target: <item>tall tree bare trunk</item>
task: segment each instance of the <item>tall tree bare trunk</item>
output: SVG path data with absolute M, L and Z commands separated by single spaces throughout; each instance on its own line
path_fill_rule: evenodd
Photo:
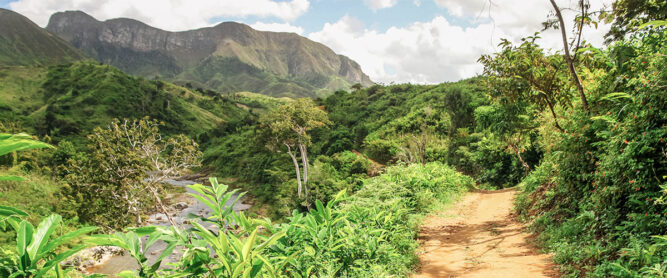
M 296 158 L 289 145 L 285 144 L 287 146 L 288 152 L 294 164 L 296 171 L 298 186 L 297 191 L 299 199 L 300 198 L 302 194 L 302 184 L 300 166 L 299 168 L 298 162 Z
M 551 3 L 555 10 L 556 15 L 559 21 L 562 38 L 563 43 L 564 47 L 564 53 L 565 59 L 568 65 L 569 70 L 582 100 L 582 104 L 585 110 L 589 110 L 587 100 L 585 96 L 584 90 L 577 73 L 575 68 L 571 57 L 569 51 L 565 26 L 561 11 L 557 5 L 554 0 L 550 0 Z
M 303 144 L 299 144 L 302 161 L 303 167 L 303 183 L 305 194 L 307 197 L 308 195 L 308 188 L 307 190 L 308 176 L 309 162 L 307 156 L 307 150 L 305 145 Z

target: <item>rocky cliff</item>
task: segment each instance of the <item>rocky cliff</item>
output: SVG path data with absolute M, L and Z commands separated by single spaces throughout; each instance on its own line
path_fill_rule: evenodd
M 155 28 L 135 20 L 123 18 L 109 20 L 102 22 L 80 11 L 59 12 L 52 16 L 46 29 L 64 39 L 93 58 L 116 66 L 129 73 L 150 77 L 158 76 L 176 81 L 190 82 L 221 91 L 250 90 L 276 96 L 319 96 L 336 89 L 344 88 L 355 83 L 371 85 L 371 81 L 356 62 L 346 57 L 335 53 L 325 45 L 312 41 L 293 33 L 265 32 L 255 30 L 245 24 L 226 22 L 210 27 L 180 32 L 170 32 Z

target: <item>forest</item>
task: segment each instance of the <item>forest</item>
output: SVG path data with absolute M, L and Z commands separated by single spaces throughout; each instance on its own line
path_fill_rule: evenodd
M 552 254 L 559 273 L 565 277 L 665 277 L 667 270 L 667 39 L 666 4 L 659 1 L 616 1 L 612 11 L 576 17 L 575 26 L 593 25 L 604 20 L 613 24 L 605 46 L 595 46 L 577 38 L 583 30 L 566 38 L 562 17 L 557 16 L 549 27 L 563 30 L 563 48 L 553 52 L 536 43 L 541 33 L 527 34 L 519 44 L 504 39 L 497 52 L 478 57 L 485 71 L 477 77 L 433 85 L 398 84 L 363 86 L 359 84 L 321 98 L 275 98 L 250 92 L 223 93 L 188 83 L 173 83 L 129 75 L 116 68 L 91 60 L 23 68 L 0 67 L 0 277 L 106 277 L 99 273 L 87 272 L 82 252 L 98 246 L 114 246 L 131 258 L 137 267 L 115 274 L 119 277 L 409 277 L 419 269 L 420 227 L 428 216 L 442 210 L 469 192 L 516 188 L 513 216 L 524 224 L 541 252 Z M 181 201 L 177 196 L 188 196 L 204 204 L 209 215 L 191 214 L 180 223 L 173 213 Z M 199 182 L 185 187 L 167 184 L 174 177 L 188 177 Z M 164 215 L 167 225 L 153 225 L 150 215 Z M 236 211 L 235 204 L 250 203 L 249 210 Z

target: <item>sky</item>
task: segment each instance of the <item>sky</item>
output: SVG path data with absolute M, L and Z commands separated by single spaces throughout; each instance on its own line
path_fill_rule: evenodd
M 407 83 L 430 84 L 459 80 L 480 74 L 483 68 L 477 61 L 480 55 L 493 53 L 498 50 L 498 44 L 502 38 L 518 43 L 523 38 L 541 30 L 541 24 L 553 10 L 549 0 L 0 0 L 0 7 L 13 10 L 26 16 L 42 27 L 47 25 L 50 15 L 58 11 L 81 10 L 100 20 L 124 17 L 136 19 L 155 27 L 171 31 L 180 31 L 212 26 L 224 21 L 235 21 L 247 24 L 258 30 L 282 32 L 293 32 L 326 45 L 339 54 L 345 55 L 358 62 L 363 70 L 373 81 L 386 84 L 395 83 Z M 548 30 L 541 33 L 539 42 L 544 48 L 556 50 L 563 49 L 560 31 Z M 557 4 L 563 9 L 568 33 L 572 35 L 573 21 L 578 0 L 556 0 Z M 585 28 L 583 38 L 597 46 L 602 46 L 603 37 L 610 25 L 602 24 L 596 28 Z M 598 9 L 611 6 L 611 0 L 590 0 L 591 8 Z

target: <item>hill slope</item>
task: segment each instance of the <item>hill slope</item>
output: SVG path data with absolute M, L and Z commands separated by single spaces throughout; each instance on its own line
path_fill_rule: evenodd
M 53 14 L 46 28 L 97 60 L 116 66 L 128 73 L 149 77 L 159 76 L 175 81 L 189 82 L 225 92 L 252 91 L 274 96 L 320 96 L 337 89 L 346 88 L 353 83 L 361 83 L 367 86 L 373 83 L 361 70 L 357 63 L 342 55 L 338 55 L 326 46 L 292 33 L 261 32 L 241 23 L 225 22 L 212 27 L 180 32 L 169 32 L 152 27 L 135 20 L 123 18 L 109 20 L 102 22 L 80 11 L 70 11 Z
M 61 62 L 78 60 L 84 58 L 82 54 L 65 41 L 41 28 L 27 18 L 15 12 L 0 8 L 0 65 L 7 66 L 28 65 L 39 64 L 46 65 Z
M 47 134 L 56 139 L 67 139 L 79 144 L 97 126 L 102 126 L 108 123 L 114 118 L 126 118 L 135 119 L 147 116 L 164 122 L 163 131 L 169 134 L 183 133 L 194 137 L 209 130 L 243 121 L 254 113 L 243 108 L 243 105 L 229 99 L 213 93 L 190 89 L 160 81 L 152 81 L 139 77 L 132 77 L 111 66 L 85 61 L 52 66 L 47 69 L 43 67 L 12 67 L 0 68 L 0 99 L 7 101 L 0 104 L 0 122 L 14 122 L 34 129 L 26 131 L 42 135 Z

